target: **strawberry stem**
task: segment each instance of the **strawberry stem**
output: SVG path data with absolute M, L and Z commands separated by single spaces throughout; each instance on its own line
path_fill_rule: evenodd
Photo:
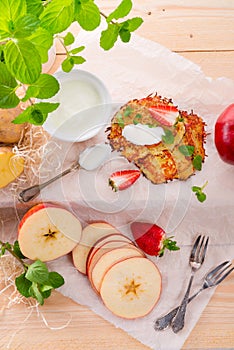
M 160 250 L 158 256 L 161 257 L 164 255 L 165 249 L 167 249 L 171 251 L 175 251 L 180 249 L 181 248 L 176 245 L 177 243 L 177 242 L 172 240 L 171 238 L 175 237 L 174 236 L 170 236 L 172 237 L 169 237 L 163 240 L 163 246 Z

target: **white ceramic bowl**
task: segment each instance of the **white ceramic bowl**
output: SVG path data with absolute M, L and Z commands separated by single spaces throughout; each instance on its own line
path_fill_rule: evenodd
M 54 112 L 50 113 L 43 127 L 50 135 L 58 139 L 70 142 L 79 142 L 87 140 L 95 136 L 103 127 L 107 125 L 111 112 L 111 98 L 107 89 L 101 80 L 93 74 L 83 70 L 75 69 L 68 73 L 60 71 L 55 73 L 54 75 L 60 84 L 60 90 L 54 97 L 48 100 L 50 102 L 59 102 L 60 106 Z

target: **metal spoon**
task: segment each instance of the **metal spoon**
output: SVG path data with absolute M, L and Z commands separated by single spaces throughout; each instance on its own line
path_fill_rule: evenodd
M 103 162 L 111 153 L 111 149 L 109 145 L 105 144 L 99 144 L 86 148 L 79 156 L 79 160 L 75 162 L 70 167 L 46 182 L 32 186 L 20 192 L 18 197 L 19 201 L 23 202 L 27 202 L 33 199 L 39 195 L 41 190 L 57 180 L 70 173 L 81 168 L 90 171 L 94 170 L 100 166 Z

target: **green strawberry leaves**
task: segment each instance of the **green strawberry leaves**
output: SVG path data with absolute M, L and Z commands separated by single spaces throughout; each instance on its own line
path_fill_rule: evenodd
M 167 249 L 171 251 L 175 251 L 180 250 L 180 247 L 177 246 L 177 242 L 172 240 L 172 238 L 175 236 L 170 236 L 172 237 L 169 237 L 163 240 L 163 246 L 160 250 L 158 254 L 159 257 L 162 257 L 164 255 L 165 249 Z

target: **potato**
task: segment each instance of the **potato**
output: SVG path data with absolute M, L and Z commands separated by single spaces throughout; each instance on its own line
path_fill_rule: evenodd
M 23 172 L 24 168 L 24 159 L 21 157 L 14 154 L 11 147 L 0 147 L 0 188 L 2 188 L 6 186 L 17 178 Z
M 22 111 L 19 106 L 15 108 L 9 109 L 0 109 L 0 142 L 8 144 L 15 143 L 17 143 L 20 139 L 23 134 L 25 128 L 25 124 L 13 124 L 11 121 L 15 119 L 17 115 L 19 115 Z

